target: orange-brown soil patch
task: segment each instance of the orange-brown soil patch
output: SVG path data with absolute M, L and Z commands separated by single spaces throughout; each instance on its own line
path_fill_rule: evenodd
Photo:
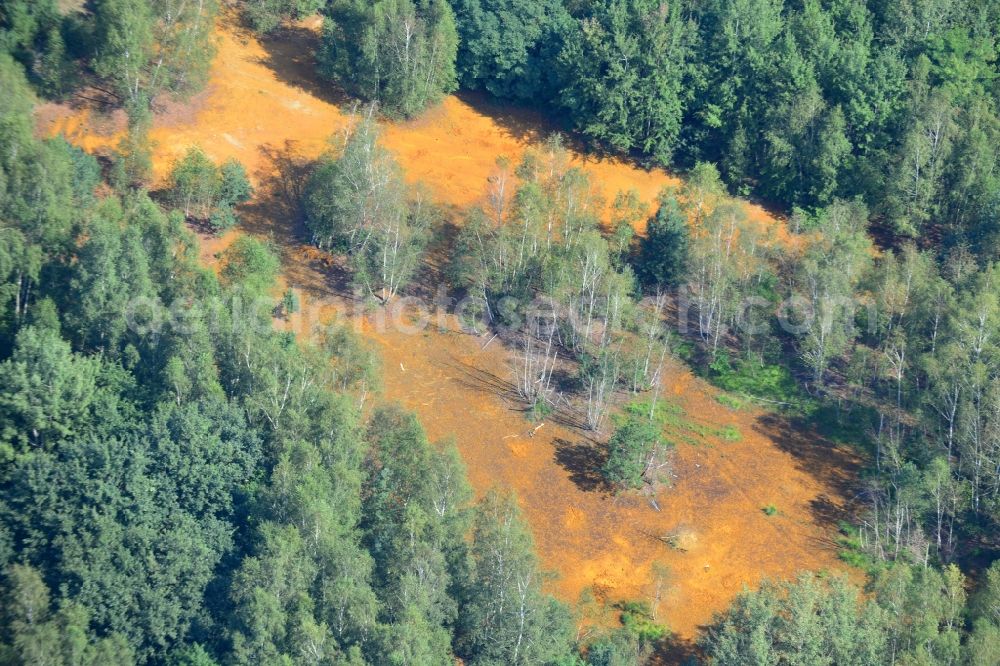
M 532 438 L 513 387 L 510 353 L 497 345 L 480 350 L 486 339 L 461 333 L 452 325 L 446 335 L 436 330 L 414 336 L 389 330 L 371 335 L 380 343 L 385 364 L 385 394 L 417 412 L 432 439 L 455 435 L 474 486 L 480 490 L 498 482 L 517 489 L 545 564 L 561 574 L 555 585 L 565 599 L 574 600 L 587 586 L 606 599 L 649 598 L 651 565 L 659 561 L 670 569 L 670 590 L 661 608 L 670 627 L 687 640 L 745 585 L 754 585 L 763 577 L 786 577 L 802 570 L 836 567 L 831 530 L 844 505 L 840 491 L 849 481 L 857 462 L 850 454 L 815 441 L 761 411 L 732 412 L 715 401 L 712 390 L 678 363 L 669 368 L 670 402 L 682 408 L 685 419 L 712 432 L 677 443 L 674 487 L 659 493 L 659 511 L 644 497 L 612 497 L 602 485 L 599 472 L 604 448 L 580 431 L 550 419 Z M 715 433 L 723 425 L 736 426 L 741 440 L 726 442 Z M 772 503 L 780 513 L 769 517 L 761 510 Z M 672 547 L 660 537 L 677 536 Z
M 789 577 L 799 570 L 837 567 L 832 524 L 844 506 L 844 490 L 859 463 L 854 457 L 759 410 L 731 412 L 714 400 L 714 390 L 677 363 L 671 367 L 665 398 L 682 409 L 691 434 L 678 440 L 674 486 L 658 495 L 659 511 L 646 498 L 613 497 L 599 483 L 602 447 L 576 428 L 551 419 L 533 438 L 510 384 L 512 353 L 497 342 L 482 350 L 485 339 L 461 332 L 450 315 L 415 334 L 380 328 L 361 316 L 353 319 L 382 351 L 386 397 L 415 410 L 432 439 L 454 436 L 477 493 L 499 483 L 517 490 L 544 565 L 560 574 L 553 589 L 571 603 L 588 587 L 608 600 L 648 596 L 652 564 L 662 562 L 671 570 L 670 588 L 662 604 L 662 615 L 681 641 L 687 641 L 743 587 L 766 577 Z M 186 111 L 176 107 L 153 123 L 155 171 L 161 178 L 178 155 L 197 143 L 216 161 L 235 156 L 244 163 L 262 191 L 244 212 L 244 230 L 272 237 L 281 248 L 284 265 L 283 283 L 303 290 L 303 313 L 291 323 L 303 331 L 334 308 L 344 308 L 343 278 L 330 258 L 305 245 L 293 213 L 283 202 L 301 183 L 298 168 L 325 148 L 328 137 L 345 126 L 344 99 L 314 77 L 309 52 L 315 36 L 315 22 L 294 27 L 281 38 L 263 44 L 224 20 L 217 32 L 219 49 L 208 90 Z M 398 157 L 410 179 L 425 181 L 437 199 L 458 217 L 464 208 L 478 202 L 499 155 L 515 160 L 546 133 L 546 124 L 535 114 L 494 106 L 473 95 L 452 96 L 419 120 L 385 126 L 384 142 Z M 37 114 L 41 132 L 61 133 L 90 151 L 102 152 L 115 144 L 124 122 L 120 116 L 103 117 L 87 109 L 43 105 Z M 648 203 L 664 185 L 678 182 L 662 170 L 647 171 L 615 159 L 576 156 L 609 198 L 618 190 L 635 188 Z M 235 234 L 203 241 L 202 259 L 210 264 Z M 740 430 L 740 441 L 726 442 L 715 433 L 728 424 Z M 751 216 L 763 224 L 776 224 L 763 210 L 751 207 Z M 659 537 L 681 534 L 672 547 Z M 778 515 L 765 516 L 763 506 L 777 506 Z

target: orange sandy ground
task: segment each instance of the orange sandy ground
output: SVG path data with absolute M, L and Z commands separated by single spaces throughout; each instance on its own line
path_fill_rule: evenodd
M 417 413 L 432 439 L 454 436 L 477 493 L 497 483 L 515 487 L 533 531 L 543 565 L 559 573 L 552 590 L 572 603 L 588 587 L 601 599 L 651 598 L 651 568 L 656 561 L 669 567 L 670 576 L 659 614 L 675 633 L 674 652 L 683 656 L 699 629 L 745 585 L 754 585 L 763 577 L 792 577 L 798 570 L 838 568 L 832 525 L 844 509 L 844 493 L 857 471 L 858 459 L 759 410 L 730 411 L 714 399 L 716 392 L 678 363 L 671 366 L 666 398 L 682 407 L 689 421 L 712 432 L 725 424 L 737 427 L 743 439 L 729 443 L 711 434 L 692 435 L 677 446 L 675 487 L 661 493 L 658 512 L 643 498 L 612 498 L 596 484 L 601 449 L 581 431 L 549 421 L 534 438 L 510 388 L 512 352 L 495 343 L 482 350 L 485 339 L 459 332 L 452 316 L 410 335 L 354 317 L 355 323 L 380 346 L 384 367 L 384 399 L 397 400 Z M 285 282 L 303 291 L 303 313 L 291 323 L 302 332 L 346 303 L 327 257 L 302 243 L 302 233 L 283 211 L 277 190 L 291 163 L 317 156 L 347 119 L 337 104 L 346 102 L 315 79 L 309 54 L 317 25 L 315 21 L 291 28 L 279 41 L 262 43 L 224 19 L 217 30 L 218 51 L 208 89 L 187 105 L 172 105 L 157 117 L 152 133 L 157 177 L 191 145 L 198 144 L 216 161 L 234 156 L 245 164 L 262 193 L 243 213 L 245 231 L 271 236 L 282 249 Z M 498 155 L 516 161 L 527 146 L 543 138 L 547 126 L 537 114 L 492 105 L 472 95 L 452 96 L 417 121 L 384 126 L 384 143 L 396 154 L 410 179 L 423 181 L 458 220 L 462 209 L 479 202 Z M 120 136 L 124 118 L 50 104 L 37 109 L 40 131 L 61 134 L 92 152 L 105 152 Z M 609 200 L 619 190 L 636 189 L 650 203 L 662 187 L 679 181 L 661 170 L 646 171 L 618 160 L 576 155 Z M 234 237 L 232 231 L 221 238 L 203 238 L 202 256 L 207 262 Z M 761 209 L 747 205 L 752 218 L 783 233 L 784 228 Z M 679 550 L 655 537 L 682 531 Z M 780 513 L 768 518 L 761 509 L 772 503 Z

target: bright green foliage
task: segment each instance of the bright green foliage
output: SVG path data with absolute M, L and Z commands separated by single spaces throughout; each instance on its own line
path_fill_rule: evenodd
M 186 216 L 196 215 L 202 217 L 206 217 L 213 204 L 220 185 L 218 171 L 214 163 L 199 148 L 193 147 L 175 163 L 170 173 L 170 192 L 173 203 L 181 208 Z
M 0 411 L 4 424 L 3 441 L 16 446 L 43 446 L 78 432 L 89 417 L 89 407 L 94 398 L 99 365 L 91 359 L 76 356 L 71 352 L 69 344 L 60 339 L 56 331 L 28 327 L 19 331 L 13 355 L 0 366 L 3 388 L 0 394 Z
M 322 348 L 334 361 L 335 376 L 335 384 L 341 391 L 359 394 L 359 401 L 363 404 L 369 392 L 378 389 L 380 385 L 380 359 L 377 353 L 356 333 L 346 326 L 331 326 L 323 333 Z
M 602 472 L 609 483 L 621 489 L 640 488 L 647 481 L 647 477 L 658 463 L 658 458 L 664 446 L 658 425 L 647 419 L 629 415 L 624 422 L 617 426 L 608 443 L 608 455 Z
M 179 160 L 174 164 L 169 177 L 169 200 L 182 210 L 185 216 L 208 221 L 214 230 L 221 231 L 236 225 L 235 207 L 248 201 L 254 193 L 242 164 L 234 159 L 227 160 L 219 168 L 198 147 L 193 147 Z
M 89 236 L 79 253 L 85 258 L 78 267 L 70 283 L 78 298 L 67 304 L 67 318 L 83 344 L 90 348 L 117 352 L 127 334 L 127 322 L 125 316 L 131 306 L 139 299 L 153 296 L 154 291 L 140 228 L 127 225 L 127 214 L 114 200 L 101 205 L 91 227 Z
M 917 663 L 956 663 L 960 656 L 960 628 L 965 600 L 964 577 L 954 564 L 939 570 L 923 567 L 895 566 L 880 573 L 872 584 L 876 602 L 887 614 L 887 649 L 893 654 L 904 656 Z
M 315 591 L 324 596 L 331 593 L 341 595 L 329 597 L 331 602 L 348 602 L 352 613 L 364 612 L 362 603 L 375 601 L 350 594 L 352 587 L 365 588 L 365 564 L 349 570 L 350 560 L 343 560 L 335 538 L 326 538 L 314 555 L 296 526 L 265 523 L 262 527 L 257 554 L 245 559 L 233 582 L 233 599 L 236 605 L 236 629 L 233 635 L 233 660 L 237 664 L 295 663 L 310 657 L 313 663 L 327 663 L 348 656 L 341 652 L 336 635 L 346 628 L 342 617 L 339 625 L 328 624 L 321 618 L 338 619 L 336 607 L 327 608 L 327 604 L 316 605 L 311 595 Z M 320 566 L 324 566 L 324 574 L 330 578 L 319 580 Z
M 961 663 L 960 633 L 965 600 L 964 577 L 954 564 L 941 570 L 900 564 L 878 572 L 870 586 L 871 597 L 861 602 L 857 590 L 841 577 L 823 578 L 803 573 L 795 583 L 764 583 L 758 591 L 742 593 L 725 614 L 718 616 L 702 643 L 713 663 L 722 665 L 751 663 L 778 664 L 800 661 L 813 664 L 881 664 L 892 658 L 898 663 Z M 967 663 L 990 663 L 977 660 L 996 652 L 989 642 L 996 634 L 996 627 L 987 616 L 978 616 L 967 649 Z
M 974 614 L 987 620 L 996 626 L 1000 628 L 1000 563 L 994 562 L 984 573 L 979 591 L 970 604 Z
M 1000 663 L 1000 626 L 978 618 L 974 623 L 967 642 L 965 652 L 967 656 L 965 662 L 971 665 L 980 664 Z
M 220 276 L 225 283 L 236 286 L 241 286 L 253 295 L 263 295 L 273 286 L 280 267 L 280 261 L 268 244 L 246 235 L 241 235 L 224 251 L 221 257 Z
M 767 286 L 773 281 L 774 265 L 767 261 L 767 256 L 761 247 L 764 240 L 761 227 L 748 218 L 746 209 L 736 202 L 718 203 L 713 208 L 708 191 L 695 187 L 688 187 L 687 208 L 697 231 L 691 234 L 688 255 L 688 282 L 690 302 L 697 317 L 696 329 L 702 343 L 714 356 L 723 344 L 723 337 L 734 329 L 739 331 L 747 348 L 754 344 L 754 337 L 769 330 L 742 325 L 748 302 L 755 297 L 766 302 Z M 691 325 L 686 319 L 680 323 L 684 329 Z M 717 177 L 717 171 L 712 166 L 708 172 Z
M 45 254 L 59 252 L 70 237 L 70 229 L 75 207 L 79 205 L 83 196 L 89 198 L 92 192 L 86 190 L 96 185 L 89 167 L 93 158 L 80 159 L 77 153 L 64 141 L 59 139 L 39 142 L 34 139 L 30 113 L 33 98 L 20 66 L 5 54 L 0 54 L 0 89 L 5 90 L 0 102 L 0 217 L 5 227 L 17 223 L 25 237 L 40 245 Z M 81 179 L 79 189 L 72 184 L 78 175 Z
M 205 82 L 214 52 L 210 40 L 217 8 L 216 1 L 180 2 L 173 0 L 99 0 L 94 7 L 94 55 L 91 64 L 96 73 L 110 82 L 123 104 L 130 108 L 144 108 L 160 93 L 185 96 L 200 88 Z
M 413 663 L 446 664 L 450 659 L 450 628 L 457 618 L 458 606 L 448 594 L 452 581 L 454 567 L 462 564 L 464 544 L 460 545 L 467 526 L 463 505 L 468 501 L 470 493 L 457 476 L 454 457 L 442 455 L 430 446 L 414 416 L 394 407 L 376 410 L 369 425 L 368 438 L 373 446 L 375 458 L 362 511 L 365 543 L 375 560 L 375 580 L 382 597 L 393 600 L 381 610 L 380 648 L 389 663 Z M 400 496 L 408 498 L 404 504 L 397 501 Z
M 569 616 L 564 606 L 541 592 L 543 576 L 538 568 L 530 535 L 520 516 L 516 498 L 511 494 L 493 490 L 477 504 L 471 548 L 472 573 L 465 590 L 465 600 L 460 614 L 461 632 L 461 655 L 470 664 L 509 664 L 513 666 L 551 662 L 567 654 L 570 636 Z
M 797 277 L 797 293 L 808 304 L 807 312 L 798 315 L 804 318 L 800 352 L 804 364 L 811 370 L 813 383 L 821 384 L 830 359 L 841 354 L 854 336 L 855 304 L 853 300 L 858 284 L 869 268 L 872 245 L 866 231 L 867 210 L 862 204 L 837 201 L 820 212 L 818 225 L 822 232 L 817 242 L 811 243 L 800 263 Z
M 95 160 L 58 138 L 42 142 L 35 140 L 29 114 L 33 98 L 20 66 L 4 54 L 0 54 L 0 88 L 5 92 L 0 98 L 0 281 L 0 337 L 9 349 L 17 326 L 30 315 L 30 297 L 43 280 L 42 269 L 46 262 L 64 252 L 70 244 L 75 211 L 91 202 L 99 170 Z
M 186 97 L 201 88 L 207 80 L 214 51 L 211 37 L 218 8 L 217 0 L 98 0 L 86 3 L 70 3 L 53 0 L 11 0 L 0 6 L 0 53 L 11 55 L 22 64 L 30 80 L 45 96 L 60 97 L 83 79 L 80 70 L 97 76 L 94 89 L 102 96 L 121 105 L 132 116 L 141 116 L 160 95 Z
M 139 96 L 151 97 L 145 90 L 143 84 L 146 78 L 146 66 L 153 57 L 155 45 L 152 25 L 154 21 L 153 10 L 147 0 L 103 0 L 95 8 L 97 56 L 93 62 L 94 72 L 113 81 L 122 100 L 137 106 L 143 99 Z
M 499 303 L 509 298 L 518 313 L 526 309 L 536 290 L 559 299 L 565 303 L 583 298 L 590 314 L 596 316 L 589 306 L 598 303 L 597 295 L 620 292 L 630 276 L 614 269 L 606 241 L 598 233 L 598 208 L 588 176 L 580 169 L 569 165 L 569 154 L 559 136 L 555 134 L 542 146 L 527 153 L 513 174 L 505 163 L 487 195 L 488 205 L 472 213 L 458 240 L 459 249 L 453 268 L 457 280 L 484 300 L 490 323 L 503 321 L 506 317 Z M 587 276 L 585 283 L 580 280 L 581 272 Z
M 424 192 L 418 189 L 412 191 L 407 187 L 398 164 L 389 152 L 378 143 L 378 129 L 370 110 L 349 132 L 340 151 L 322 157 L 306 184 L 303 199 L 307 226 L 313 235 L 313 242 L 321 248 L 339 251 L 348 255 L 357 287 L 386 304 L 413 278 L 424 250 L 433 211 Z
M 152 114 L 150 110 L 141 105 L 133 105 L 128 108 L 128 130 L 118 143 L 111 176 L 111 184 L 120 192 L 142 189 L 148 186 L 152 178 L 152 147 L 149 138 L 149 131 L 152 125 Z
M 802 574 L 795 583 L 764 583 L 758 591 L 743 591 L 725 614 L 718 618 L 703 640 L 703 645 L 713 664 L 720 665 L 803 663 L 814 664 L 882 664 L 886 653 L 885 616 L 883 611 L 873 604 L 859 601 L 857 591 L 844 578 L 836 577 L 825 580 L 810 574 Z
M 446 0 L 333 0 L 327 5 L 322 47 L 317 55 L 321 74 L 340 84 L 351 93 L 378 104 L 382 112 L 392 116 L 413 117 L 456 88 L 455 62 L 458 40 L 453 13 Z

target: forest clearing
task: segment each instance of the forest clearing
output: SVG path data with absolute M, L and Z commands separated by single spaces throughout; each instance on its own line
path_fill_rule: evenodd
M 1000 666 L 1000 5 L 990 0 L 677 0 L 0 0 L 0 666 L 631 666 L 635 665 Z
M 763 577 L 786 578 L 801 570 L 838 569 L 837 521 L 843 517 L 859 462 L 855 455 L 757 408 L 731 410 L 713 399 L 717 392 L 675 360 L 667 372 L 670 402 L 691 422 L 694 442 L 679 444 L 675 485 L 659 496 L 659 512 L 641 498 L 616 498 L 599 487 L 600 450 L 585 432 L 549 422 L 534 439 L 510 385 L 510 352 L 498 345 L 479 351 L 486 340 L 460 333 L 451 316 L 448 330 L 430 326 L 418 334 L 362 329 L 378 342 L 384 369 L 384 399 L 397 400 L 416 413 L 432 440 L 454 436 L 476 490 L 483 493 L 497 482 L 515 489 L 532 529 L 544 566 L 559 574 L 553 585 L 564 600 L 574 603 L 587 587 L 607 603 L 652 595 L 654 562 L 669 568 L 668 592 L 662 599 L 663 619 L 686 642 L 746 585 L 752 587 Z M 190 146 L 201 146 L 216 163 L 234 156 L 246 165 L 258 187 L 277 181 L 278 160 L 307 160 L 319 154 L 347 119 L 335 102 L 312 94 L 320 88 L 308 59 L 316 22 L 310 20 L 263 44 L 228 18 L 221 19 L 216 34 L 219 49 L 208 85 L 190 108 L 173 105 L 153 122 L 154 170 L 160 178 Z M 516 161 L 528 144 L 541 141 L 548 129 L 538 114 L 496 107 L 470 96 L 470 102 L 454 96 L 416 121 L 386 124 L 385 145 L 398 156 L 409 179 L 428 184 L 437 200 L 460 217 L 462 210 L 478 201 L 500 155 Z M 275 193 L 264 190 L 247 207 L 242 226 L 256 235 L 273 238 L 280 246 L 285 283 L 303 291 L 303 311 L 317 313 L 308 302 L 316 301 L 326 317 L 347 316 L 350 309 L 331 282 L 320 253 L 311 248 L 283 207 L 260 205 Z M 124 119 L 95 117 L 93 110 L 49 106 L 38 111 L 43 132 L 60 133 L 92 153 L 111 148 L 120 137 Z M 616 191 L 636 188 L 651 206 L 661 188 L 677 180 L 660 170 L 645 171 L 614 158 L 577 157 L 610 199 Z M 202 258 L 211 263 L 237 231 L 217 237 L 201 236 Z M 680 531 L 690 535 L 683 550 L 672 548 L 659 538 Z M 742 438 L 732 443 L 714 433 L 724 426 L 736 427 Z M 769 503 L 781 508 L 778 517 L 767 516 L 761 509 Z M 765 224 L 782 225 L 754 207 Z

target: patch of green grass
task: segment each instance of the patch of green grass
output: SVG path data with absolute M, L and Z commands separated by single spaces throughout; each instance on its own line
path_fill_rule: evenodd
M 840 520 L 838 528 L 840 533 L 836 541 L 841 547 L 838 553 L 838 558 L 849 565 L 871 574 L 886 565 L 863 550 L 860 538 L 860 533 L 857 527 Z
M 727 425 L 718 430 L 718 436 L 725 441 L 730 442 L 736 442 L 742 440 L 742 435 L 739 429 L 733 425 Z
M 803 412 L 809 412 L 814 408 L 813 400 L 804 393 L 787 367 L 772 363 L 758 363 L 741 358 L 733 361 L 725 354 L 717 354 L 705 372 L 706 377 L 714 384 L 725 391 L 743 396 L 749 399 L 758 399 L 772 406 Z
M 732 410 L 736 411 L 745 408 L 745 402 L 740 398 L 727 393 L 720 393 L 715 396 L 715 400 L 720 404 Z
M 667 635 L 667 628 L 659 624 L 653 619 L 651 610 L 648 603 L 644 601 L 626 601 L 617 605 L 621 611 L 620 619 L 624 629 L 641 642 L 650 643 L 657 641 Z
M 777 507 L 773 504 L 768 504 L 762 508 L 762 512 L 768 516 L 772 516 L 777 515 L 778 511 Z
M 678 404 L 662 399 L 657 401 L 655 407 L 652 411 L 652 419 L 664 433 L 667 439 L 674 441 L 682 441 L 695 445 L 702 445 L 709 438 L 717 434 L 713 428 L 693 421 L 687 417 L 684 409 Z M 624 409 L 625 414 L 633 417 L 650 418 L 650 401 L 635 401 L 626 405 Z
M 652 417 L 654 421 L 662 421 L 671 417 L 683 416 L 685 412 L 681 406 L 667 400 L 662 399 L 658 400 L 652 413 Z M 625 411 L 629 414 L 636 416 L 648 417 L 650 414 L 650 402 L 645 400 L 629 402 L 625 407 Z
M 658 400 L 651 412 L 649 401 L 636 401 L 629 403 L 625 406 L 626 414 L 634 417 L 651 418 L 653 422 L 658 424 L 662 427 L 689 428 L 690 423 L 685 417 L 685 411 L 680 405 L 664 400 Z
M 838 553 L 838 558 L 849 566 L 866 571 L 870 568 L 870 557 L 862 553 L 852 550 L 840 550 Z
M 689 363 L 689 365 L 695 355 L 695 346 L 690 341 L 682 340 L 675 344 L 672 351 L 679 358 Z

